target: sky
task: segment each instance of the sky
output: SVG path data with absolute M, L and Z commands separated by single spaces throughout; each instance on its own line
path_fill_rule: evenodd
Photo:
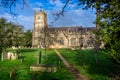
M 9 23 L 10 21 L 12 22 L 16 22 L 14 23 L 19 24 L 23 26 L 24 28 L 24 30 L 30 30 L 28 29 L 32 30 L 33 29 L 34 19 L 34 10 L 35 8 L 38 12 L 39 11 L 41 6 L 42 8 L 45 12 L 47 12 L 48 25 L 52 25 L 54 27 L 61 27 L 74 26 L 91 27 L 95 27 L 95 24 L 92 23 L 94 22 L 96 17 L 95 14 L 95 10 L 93 9 L 85 10 L 81 9 L 83 8 L 83 6 L 79 6 L 77 0 L 70 0 L 70 1 L 66 8 L 65 9 L 64 15 L 60 17 L 56 22 L 55 20 L 55 16 L 52 14 L 60 12 L 64 6 L 65 5 L 65 1 L 63 0 L 25 0 L 27 1 L 23 9 L 23 4 L 22 0 L 20 0 L 16 3 L 15 8 L 13 5 L 12 10 L 12 12 L 16 14 L 16 16 L 15 16 L 11 14 L 9 14 L 9 9 L 3 8 L 5 7 L 0 7 L 0 17 L 3 17 L 7 19 Z M 51 23 L 54 22 L 53 24 Z

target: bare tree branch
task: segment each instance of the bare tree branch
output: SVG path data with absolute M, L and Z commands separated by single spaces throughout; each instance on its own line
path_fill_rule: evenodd
M 10 14 L 11 14 L 15 16 L 17 15 L 13 10 L 12 8 L 16 7 L 16 2 L 17 4 L 18 0 L 1 0 L 0 3 L 0 7 L 7 8 L 5 9 L 9 11 L 6 11 Z M 28 6 L 27 1 L 28 0 L 22 0 L 23 4 L 22 8 L 20 9 L 22 9 L 26 6 Z
M 25 6 L 29 7 L 28 3 L 27 5 L 27 0 L 23 0 L 23 5 L 21 9 L 24 9 Z
M 66 0 L 66 2 L 61 11 L 57 13 L 53 13 L 54 17 L 55 15 L 55 20 L 52 22 L 50 23 L 53 24 L 61 17 L 59 16 L 64 16 L 65 9 L 67 6 L 70 0 Z M 54 1 L 55 1 L 56 0 L 54 0 Z

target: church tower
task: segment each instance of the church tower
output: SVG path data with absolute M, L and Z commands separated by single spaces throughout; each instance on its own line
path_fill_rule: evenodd
M 48 28 L 47 21 L 47 15 L 43 10 L 37 11 L 35 9 L 34 14 L 34 25 L 32 37 L 32 47 L 40 48 L 42 43 L 41 42 L 42 39 L 44 35 L 43 36 L 44 29 Z

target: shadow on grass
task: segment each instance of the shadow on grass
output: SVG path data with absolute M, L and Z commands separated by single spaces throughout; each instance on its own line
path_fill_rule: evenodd
M 23 59 L 25 56 L 25 59 L 23 63 L 22 63 L 18 60 L 12 61 L 14 60 L 3 61 L 5 62 L 0 62 L 1 63 L 3 64 L 0 64 L 0 80 L 68 80 L 68 79 L 71 80 L 76 80 L 73 77 L 68 71 L 62 62 L 61 62 L 59 63 L 59 60 L 59 59 L 55 54 L 53 50 L 47 51 L 48 55 L 48 59 L 49 58 L 47 62 L 43 62 L 46 60 L 44 59 L 42 59 L 43 63 L 52 64 L 54 64 L 59 66 L 57 68 L 57 72 L 53 73 L 55 72 L 48 73 L 44 72 L 30 72 L 29 67 L 30 69 L 30 65 L 35 64 L 36 64 L 37 60 L 37 53 L 35 53 L 33 51 L 38 52 L 38 48 L 36 51 L 36 49 L 30 50 L 32 49 L 28 49 L 22 50 L 21 48 L 21 52 L 23 52 Z M 9 76 L 9 72 L 12 70 L 16 70 L 16 76 L 14 76 L 10 79 Z M 45 55 L 43 50 L 42 49 L 43 54 L 42 58 L 45 58 Z M 30 53 L 29 55 L 29 52 L 33 52 L 33 53 Z M 28 54 L 26 54 L 27 51 Z M 57 64 L 60 63 L 59 64 L 59 65 Z M 34 57 L 33 55 L 34 54 Z
M 0 61 L 2 56 L 1 54 L 3 53 L 0 53 Z
M 20 49 L 20 52 L 33 52 L 39 50 L 37 49 Z
M 102 50 L 95 56 L 95 55 L 92 50 L 75 50 L 76 54 L 75 53 L 76 57 L 76 58 L 73 59 L 76 61 L 76 64 L 83 67 L 83 69 L 86 69 L 89 74 L 96 75 L 97 74 L 105 76 L 110 76 L 110 75 L 115 73 L 115 72 L 119 70 L 120 71 L 110 60 L 110 59 L 106 54 L 105 56 L 106 51 Z M 98 59 L 98 63 L 96 63 L 96 57 Z
M 71 75 L 67 69 L 58 57 L 55 53 L 54 50 L 47 50 L 47 53 L 48 59 L 46 62 L 45 59 L 44 60 L 43 63 L 44 64 L 48 64 L 57 65 L 57 71 L 55 72 L 47 72 L 49 73 L 45 72 L 39 73 L 39 75 L 37 75 L 36 80 L 40 80 L 38 79 L 45 80 L 69 80 L 67 79 L 71 80 L 75 80 L 72 75 Z M 45 57 L 45 55 L 43 55 L 43 58 L 46 58 Z M 35 73 L 34 74 L 35 76 Z
M 18 59 L 25 59 L 27 57 L 25 56 L 19 56 Z
M 57 73 L 53 73 L 43 72 L 34 72 L 30 73 L 32 74 L 32 80 L 61 80 L 59 79 L 54 75 Z
M 91 79 L 89 80 L 111 80 L 112 77 L 114 77 L 113 74 L 120 73 L 120 68 L 119 68 L 111 61 L 111 57 L 108 52 L 107 50 L 100 50 L 98 54 L 95 55 L 92 50 L 82 50 L 78 49 L 80 50 L 63 49 L 57 49 L 62 55 L 69 62 L 75 67 L 79 70 L 80 73 L 88 77 L 89 78 Z M 98 59 L 98 63 L 96 65 L 96 58 Z

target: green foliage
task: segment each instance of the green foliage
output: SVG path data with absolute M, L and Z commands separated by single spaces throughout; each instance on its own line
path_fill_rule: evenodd
M 119 26 L 120 22 L 120 15 L 119 17 L 120 11 L 119 12 L 120 8 L 119 0 L 110 0 L 112 1 L 108 1 L 105 5 L 102 11 L 102 16 L 101 16 L 103 20 L 102 20 L 100 24 L 101 24 L 101 28 L 100 32 L 102 33 L 101 35 L 103 36 L 103 40 L 106 45 L 104 46 L 108 49 L 109 49 L 110 52 L 109 52 L 112 57 L 119 63 L 120 63 L 120 50 L 119 52 L 120 48 L 120 36 L 119 38 L 120 34 L 120 24 Z
M 0 53 L 1 53 L 3 49 L 9 47 L 14 46 L 18 47 L 19 46 L 24 46 L 31 47 L 32 45 L 32 32 L 29 30 L 28 29 L 25 33 L 23 30 L 23 27 L 20 25 L 15 24 L 11 22 L 7 22 L 7 20 L 3 18 L 0 18 Z
M 96 16 L 97 14 L 96 22 L 95 20 L 97 31 L 96 29 L 95 35 L 97 36 L 96 40 L 97 38 L 96 42 L 100 42 L 100 41 L 104 42 L 106 48 L 109 49 L 110 52 L 109 52 L 118 63 L 120 63 L 120 51 L 119 53 L 120 45 L 120 24 L 119 26 L 120 22 L 120 6 L 119 2 L 120 2 L 119 0 L 101 0 L 103 1 L 99 0 L 79 0 L 80 4 L 85 6 L 84 9 L 95 8 L 96 10 Z
M 11 47 L 12 46 L 20 46 L 22 43 L 23 42 L 22 39 L 24 35 L 23 36 L 23 31 L 22 26 L 15 24 L 11 22 L 7 22 L 6 19 L 2 18 L 0 18 L 0 52 L 1 52 L 3 48 Z
M 17 80 L 30 80 L 31 76 L 30 78 L 29 70 L 28 72 L 26 69 L 19 69 L 16 74 L 17 74 L 16 79 Z
M 6 38 L 5 34 L 7 33 L 5 23 L 6 25 L 6 19 L 2 18 L 0 20 L 0 49 L 2 49 L 2 48 L 7 46 L 9 43 L 7 42 L 8 40 Z
M 24 32 L 24 36 L 25 34 L 24 39 L 25 39 L 24 46 L 28 47 L 32 47 L 32 32 L 30 30 L 26 30 L 28 31 Z
M 61 54 L 76 68 L 78 69 L 80 73 L 86 76 L 91 80 L 111 80 L 111 76 L 112 78 L 111 74 L 115 74 L 116 71 L 120 72 L 119 68 L 112 62 L 111 61 L 111 56 L 108 56 L 107 52 L 108 54 L 108 51 L 106 50 L 99 50 L 98 54 L 96 54 L 97 57 L 99 61 L 98 64 L 96 64 L 94 55 L 92 50 L 73 50 L 75 51 L 68 49 L 58 49 Z
M 0 80 L 10 80 L 9 77 L 9 73 L 5 71 L 0 71 Z
M 49 60 L 46 62 L 48 63 L 46 63 L 45 58 L 45 53 L 44 49 L 39 50 L 37 49 L 20 49 L 21 55 L 24 56 L 24 60 L 22 64 L 20 61 L 21 60 L 14 60 L 0 61 L 0 80 L 51 80 L 55 79 L 62 80 L 68 80 L 66 79 L 72 80 L 76 80 L 73 77 L 68 71 L 62 62 L 58 65 L 60 66 L 57 66 L 57 72 L 53 73 L 55 72 L 48 73 L 46 72 L 33 72 L 35 71 L 31 72 L 30 69 L 30 65 L 37 64 L 38 52 L 41 51 L 42 53 L 42 64 L 48 64 L 52 64 L 57 65 L 60 60 L 59 59 L 55 54 L 53 50 L 48 50 L 47 52 Z M 9 78 L 9 73 L 12 71 L 16 71 L 16 75 L 11 78 Z M 10 50 L 12 51 L 11 48 Z

